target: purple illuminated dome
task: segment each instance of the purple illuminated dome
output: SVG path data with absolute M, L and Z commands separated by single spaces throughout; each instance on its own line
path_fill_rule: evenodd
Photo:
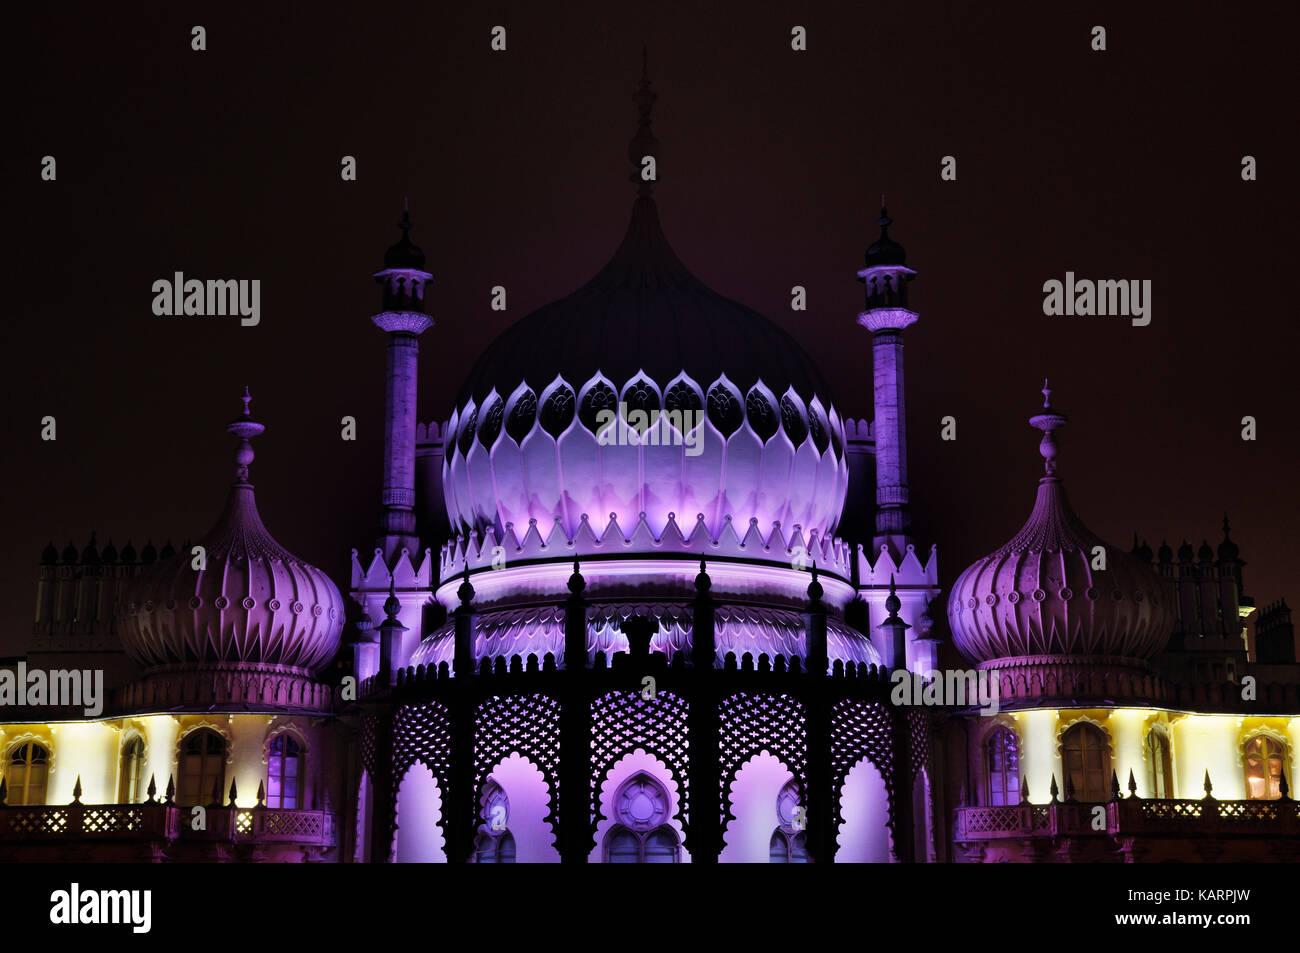
M 443 485 L 452 531 L 505 534 L 509 523 L 520 540 L 534 520 L 544 539 L 558 526 L 568 540 L 579 534 L 585 516 L 595 537 L 605 537 L 612 515 L 626 539 L 633 539 L 642 513 L 654 541 L 670 529 L 670 518 L 687 537 L 702 523 L 711 540 L 717 540 L 729 522 L 742 538 L 754 520 L 765 541 L 780 523 L 782 540 L 790 540 L 795 528 L 824 537 L 835 531 L 845 499 L 848 474 L 844 424 L 823 377 L 794 339 L 766 317 L 709 289 L 682 264 L 665 238 L 649 182 L 641 182 L 625 238 L 606 267 L 577 291 L 528 315 L 499 338 L 471 369 L 448 425 Z M 601 411 L 617 411 L 621 403 L 629 413 L 690 415 L 664 445 L 632 445 L 626 421 L 616 423 L 620 436 L 603 445 L 598 439 Z M 654 97 L 645 81 L 638 96 L 642 126 L 629 151 L 638 170 L 641 156 L 653 148 L 648 112 Z
M 955 645 L 967 658 L 983 667 L 996 667 L 1010 659 L 1040 662 L 1085 656 L 1144 661 L 1157 653 L 1166 642 L 1175 620 L 1167 589 L 1147 565 L 1096 536 L 1085 527 L 1069 505 L 1057 468 L 1056 433 L 1068 420 L 1050 407 L 1050 390 L 1044 386 L 1044 409 L 1029 422 L 1044 433 L 1040 445 L 1047 475 L 1040 479 L 1036 502 L 1027 522 L 1010 542 L 967 568 L 954 584 L 947 608 Z M 1105 558 L 1104 569 L 1098 567 L 1098 547 Z
M 311 673 L 328 663 L 337 650 L 344 618 L 344 603 L 337 587 L 322 571 L 287 552 L 270 536 L 259 515 L 248 470 L 254 456 L 249 438 L 262 434 L 264 427 L 249 417 L 247 393 L 243 415 L 225 429 L 239 439 L 236 476 L 222 516 L 198 545 L 204 548 L 205 569 L 194 569 L 195 554 L 185 549 L 137 579 L 126 595 L 120 629 L 122 643 L 133 658 L 146 668 L 177 663 L 260 663 Z

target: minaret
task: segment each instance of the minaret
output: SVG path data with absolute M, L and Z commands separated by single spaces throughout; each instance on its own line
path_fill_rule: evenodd
M 432 274 L 424 270 L 425 256 L 409 239 L 410 222 L 409 210 L 405 208 L 398 226 L 402 231 L 402 238 L 385 253 L 383 269 L 373 275 L 382 288 L 382 311 L 373 317 L 373 323 L 388 333 L 384 480 L 382 498 L 382 511 L 377 544 L 390 568 L 405 547 L 414 559 L 418 557 L 419 541 L 415 534 L 415 462 L 418 335 L 433 325 L 433 319 L 427 314 L 424 299 L 425 286 L 432 281 Z
M 887 228 L 892 224 L 882 198 L 879 239 L 867 249 L 865 267 L 856 274 L 865 287 L 867 309 L 858 315 L 858 323 L 873 333 L 874 421 L 876 468 L 876 510 L 873 560 L 883 544 L 889 545 L 895 560 L 902 560 L 910 539 L 910 518 L 908 499 L 902 331 L 917 321 L 918 315 L 908 308 L 908 284 L 917 273 L 905 266 L 905 248 L 890 238 Z

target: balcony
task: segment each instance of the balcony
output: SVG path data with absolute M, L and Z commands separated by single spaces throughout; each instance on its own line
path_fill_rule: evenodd
M 1274 800 L 1219 800 L 1208 796 L 1202 799 L 1145 799 L 1134 797 L 1094 803 L 1065 801 L 1045 805 L 975 806 L 958 807 L 954 812 L 953 839 L 959 842 L 1086 836 L 1132 837 L 1137 836 L 1213 837 L 1236 836 L 1300 837 L 1300 803 L 1289 798 Z M 1106 828 L 1097 830 L 1093 824 L 1094 808 L 1105 807 Z
M 0 805 L 0 847 L 79 844 L 85 845 L 133 842 L 155 845 L 154 850 L 165 852 L 169 847 L 226 846 L 246 849 L 240 853 L 253 853 L 264 845 L 282 845 L 321 850 L 335 846 L 335 814 L 326 811 L 252 807 L 206 806 L 204 830 L 193 830 L 193 808 L 155 801 L 138 804 L 104 805 L 74 804 L 21 807 Z

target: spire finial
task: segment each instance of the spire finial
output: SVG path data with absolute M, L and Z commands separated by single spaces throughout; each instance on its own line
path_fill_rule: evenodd
M 891 572 L 889 588 L 889 593 L 885 601 L 885 608 L 889 614 L 888 619 L 891 620 L 898 618 L 897 614 L 902 605 L 901 599 L 897 595 L 895 576 Z
M 1055 479 L 1057 468 L 1057 461 L 1058 450 L 1054 434 L 1068 422 L 1068 418 L 1054 410 L 1050 405 L 1051 388 L 1046 377 L 1041 392 L 1044 396 L 1042 412 L 1030 418 L 1030 424 L 1044 433 L 1039 445 L 1039 450 L 1044 459 L 1046 479 Z
M 651 111 L 658 95 L 653 91 L 648 72 L 648 51 L 643 44 L 643 73 L 637 89 L 633 96 L 638 112 L 638 128 L 628 147 L 628 157 L 632 166 L 630 180 L 638 184 L 638 197 L 648 197 L 652 196 L 654 181 L 643 178 L 642 165 L 644 157 L 654 157 L 656 164 L 655 175 L 657 179 L 657 148 L 659 144 L 651 129 Z
M 240 399 L 243 407 L 241 416 L 227 426 L 225 431 L 239 438 L 239 444 L 236 450 L 236 484 L 248 484 L 249 466 L 255 457 L 250 440 L 264 432 L 264 426 L 252 419 L 250 410 L 251 396 L 250 390 L 246 385 L 244 393 Z

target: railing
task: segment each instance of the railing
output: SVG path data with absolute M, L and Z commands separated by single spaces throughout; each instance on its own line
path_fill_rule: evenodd
M 1151 800 L 1132 798 L 1110 802 L 1110 826 L 1115 834 L 1183 834 L 1192 832 L 1231 836 L 1235 835 L 1300 836 L 1300 803 L 1290 799 L 1264 800 L 1219 800 L 1209 797 L 1199 800 Z
M 1106 836 L 1133 835 L 1300 836 L 1300 801 L 1285 800 L 1149 799 L 1132 797 L 1104 802 L 1058 802 L 1046 805 L 968 806 L 954 810 L 953 839 L 960 842 L 1090 835 Z M 1105 826 L 1099 830 L 1094 823 L 1097 807 L 1105 808 Z
M 101 841 L 130 839 L 175 841 L 226 840 L 238 843 L 277 843 L 324 847 L 334 845 L 334 814 L 325 811 L 266 808 L 205 807 L 205 829 L 195 831 L 191 823 L 192 808 L 158 802 L 126 805 L 92 805 L 75 803 L 70 805 L 19 807 L 0 806 L 0 842 L 45 842 L 79 840 Z
M 1011 806 L 971 807 L 959 808 L 955 813 L 954 838 L 959 841 L 1044 836 L 1049 830 L 1049 807 L 1045 805 L 1017 805 Z

